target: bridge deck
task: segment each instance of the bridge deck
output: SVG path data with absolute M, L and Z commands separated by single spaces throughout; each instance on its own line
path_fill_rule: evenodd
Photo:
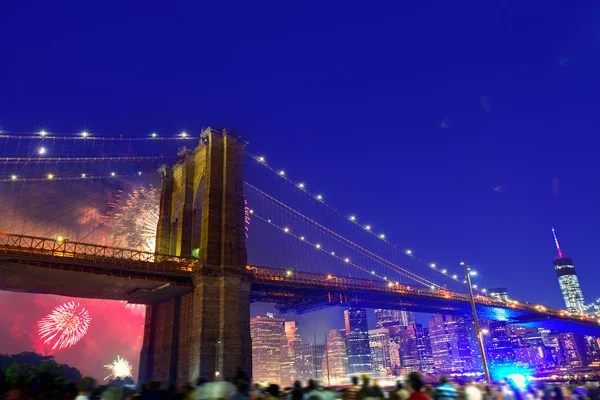
M 180 257 L 43 238 L 0 233 L 0 290 L 6 290 L 55 294 L 79 297 L 111 299 L 150 304 L 191 292 L 193 288 L 192 275 L 195 268 L 199 268 L 196 260 Z M 248 266 L 246 271 L 252 278 L 252 300 L 276 303 L 283 312 L 305 313 L 332 306 L 347 306 L 412 310 L 426 312 L 470 315 L 469 297 L 466 293 L 416 286 L 399 285 L 389 282 L 285 270 L 277 268 Z M 572 315 L 562 310 L 513 301 L 507 302 L 487 296 L 476 295 L 477 310 L 481 317 L 509 322 L 600 336 L 600 328 L 595 318 Z

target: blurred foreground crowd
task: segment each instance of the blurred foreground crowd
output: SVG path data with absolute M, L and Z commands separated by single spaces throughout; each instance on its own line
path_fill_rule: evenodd
M 113 381 L 110 385 L 98 386 L 93 378 L 83 378 L 78 386 L 71 384 L 57 388 L 33 389 L 17 384 L 0 397 L 7 400 L 377 400 L 381 399 L 398 400 L 600 400 L 600 387 L 598 382 L 591 382 L 567 384 L 531 383 L 515 380 L 505 380 L 492 385 L 484 385 L 471 381 L 461 385 L 454 384 L 446 376 L 441 376 L 436 385 L 426 384 L 421 375 L 415 372 L 409 374 L 393 388 L 383 388 L 367 376 L 363 376 L 361 383 L 357 377 L 352 377 L 348 385 L 323 387 L 311 379 L 304 387 L 299 380 L 290 388 L 280 388 L 277 384 L 250 386 L 248 377 L 241 372 L 235 378 L 228 381 L 218 381 L 210 382 L 200 378 L 195 385 L 187 385 L 177 390 L 173 385 L 162 389 L 159 382 L 151 382 L 138 388 L 120 381 Z

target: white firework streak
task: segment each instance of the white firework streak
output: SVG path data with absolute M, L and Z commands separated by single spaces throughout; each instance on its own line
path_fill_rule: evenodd
M 133 190 L 128 196 L 124 205 L 120 206 L 119 211 L 115 216 L 114 237 L 116 246 L 135 249 L 155 253 L 157 227 L 159 218 L 159 212 L 160 190 L 151 185 L 144 187 L 139 187 Z
M 72 346 L 82 339 L 87 332 L 91 319 L 88 312 L 84 307 L 79 310 L 79 304 L 72 301 L 64 304 L 55 308 L 52 313 L 48 315 L 38 322 L 38 333 L 44 344 L 48 343 L 55 340 L 51 350 L 60 349 Z
M 103 380 L 108 380 L 109 378 L 118 379 L 124 379 L 132 376 L 132 369 L 131 365 L 128 361 L 124 359 L 117 355 L 117 359 L 110 364 L 103 366 L 112 372 Z

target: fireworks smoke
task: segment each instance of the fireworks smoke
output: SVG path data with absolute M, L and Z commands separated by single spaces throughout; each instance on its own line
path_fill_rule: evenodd
M 79 303 L 72 301 L 55 308 L 53 312 L 38 322 L 38 333 L 44 344 L 53 343 L 52 350 L 70 347 L 77 343 L 87 332 L 91 319 L 87 310 L 83 307 L 79 309 Z
M 124 379 L 132 376 L 132 369 L 131 365 L 128 361 L 124 359 L 117 355 L 117 359 L 110 364 L 103 366 L 111 372 L 104 380 L 113 379 Z
M 119 211 L 115 216 L 114 234 L 115 246 L 140 250 L 150 252 L 155 252 L 157 227 L 159 216 L 159 212 L 160 190 L 151 185 L 144 187 L 139 187 L 133 190 L 128 196 L 125 204 L 120 206 Z

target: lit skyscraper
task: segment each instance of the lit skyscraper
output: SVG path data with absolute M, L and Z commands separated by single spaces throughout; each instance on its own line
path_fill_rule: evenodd
M 369 342 L 369 338 L 367 322 L 367 315 L 365 309 L 352 309 L 344 310 L 345 327 L 348 361 L 348 371 L 350 375 L 368 373 L 372 372 L 372 360 Z
M 327 372 L 323 374 L 323 381 L 328 384 L 345 383 L 347 382 L 348 374 L 348 363 L 345 339 L 339 330 L 330 330 L 327 339 L 327 345 L 322 368 L 323 371 L 328 371 L 329 376 L 329 380 L 327 380 Z
M 296 365 L 297 380 L 306 381 L 310 379 L 317 380 L 322 380 L 322 367 L 325 350 L 325 345 L 315 345 L 312 343 L 304 344 L 298 347 L 298 351 L 296 355 L 298 363 Z
M 389 330 L 385 328 L 380 328 L 368 331 L 370 348 L 372 357 L 372 372 L 380 376 L 386 376 L 390 374 L 391 370 L 390 365 L 391 365 L 390 361 L 389 342 L 390 337 Z
M 298 355 L 297 355 L 299 347 L 302 345 L 302 338 L 298 327 L 298 323 L 294 321 L 286 321 L 284 326 L 285 328 L 285 342 L 281 357 L 281 381 L 282 385 L 288 385 L 293 383 L 297 377 L 296 367 Z
M 250 326 L 252 342 L 252 361 L 253 377 L 255 381 L 265 381 L 270 383 L 281 384 L 281 356 L 286 344 L 284 329 L 284 319 L 270 317 L 268 316 L 258 316 L 250 320 Z
M 400 310 L 378 309 L 373 309 L 376 317 L 376 327 L 381 328 L 390 325 L 394 325 L 398 324 L 402 326 L 407 326 L 415 322 L 414 313 L 412 312 Z
M 554 267 L 558 278 L 559 284 L 565 303 L 567 310 L 574 313 L 585 313 L 585 306 L 583 294 L 581 290 L 578 278 L 576 274 L 574 264 L 571 258 L 563 256 L 562 252 L 559 245 L 554 228 L 552 229 L 558 253 L 558 257 L 554 259 Z
M 435 314 L 429 318 L 428 322 L 430 339 L 434 368 L 437 373 L 457 373 L 470 372 L 473 368 L 471 355 L 471 351 L 465 319 L 456 316 Z
M 415 371 L 429 373 L 433 372 L 433 362 L 432 353 L 428 329 L 419 324 L 410 324 L 400 336 L 400 350 L 402 366 L 407 372 L 411 372 Z

